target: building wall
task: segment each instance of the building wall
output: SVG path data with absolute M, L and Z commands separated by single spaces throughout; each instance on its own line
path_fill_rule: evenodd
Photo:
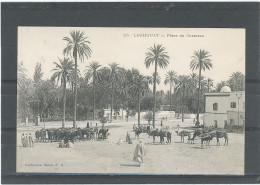
M 230 101 L 228 108 L 228 111 L 236 111 L 237 113 L 238 109 L 238 102 L 237 93 L 240 96 L 239 101 L 239 113 L 240 111 L 245 112 L 245 92 L 243 91 L 238 91 L 236 92 L 232 92 L 230 95 L 229 101 Z M 231 102 L 236 102 L 236 108 L 232 108 L 231 106 Z
M 222 95 L 218 96 L 217 95 L 215 96 L 205 96 L 205 112 L 208 113 L 227 113 L 228 108 L 229 104 L 226 102 L 229 102 L 229 98 L 228 94 L 227 96 L 220 96 Z M 218 109 L 217 111 L 213 110 L 213 105 L 214 103 L 218 103 Z
M 245 123 L 244 112 L 240 111 L 238 115 L 238 112 L 236 111 L 237 112 L 233 111 L 228 111 L 227 116 L 228 121 L 229 125 L 232 121 L 230 120 L 233 119 L 233 124 L 238 125 L 243 125 Z M 238 121 L 239 119 L 239 123 Z
M 215 127 L 215 121 L 217 124 L 217 128 L 224 128 L 225 122 L 227 122 L 227 112 L 229 104 L 228 105 L 229 99 L 229 93 L 221 93 L 213 94 L 214 93 L 205 96 L 205 109 L 204 122 L 204 126 L 208 127 L 211 126 Z M 213 108 L 213 104 L 217 102 L 218 106 L 217 110 L 214 110 Z
M 243 91 L 237 91 L 239 92 L 223 93 L 209 93 L 205 95 L 205 108 L 204 125 L 207 126 L 215 126 L 215 124 L 214 120 L 218 121 L 217 122 L 218 128 L 224 128 L 225 122 L 228 124 L 232 123 L 238 125 L 238 118 L 239 120 L 239 125 L 243 125 L 245 121 L 245 92 Z M 218 104 L 218 110 L 213 110 L 213 106 L 214 102 Z M 231 106 L 231 102 L 235 102 L 237 107 L 233 108 Z M 239 108 L 238 105 L 238 99 L 237 95 L 240 95 L 239 102 Z M 239 115 L 238 112 L 238 108 L 239 110 Z
M 217 128 L 224 128 L 225 122 L 226 120 L 227 122 L 227 113 L 220 114 L 214 113 L 205 113 L 204 118 L 204 126 L 206 127 L 213 126 L 214 128 L 215 124 L 215 119 L 217 122 Z

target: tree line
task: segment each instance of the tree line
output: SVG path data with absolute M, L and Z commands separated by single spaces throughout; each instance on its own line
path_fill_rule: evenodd
M 138 69 L 125 69 L 115 62 L 108 65 L 108 67 L 100 65 L 98 61 L 92 61 L 88 63 L 82 75 L 78 69 L 78 60 L 82 62 L 91 57 L 92 51 L 90 47 L 90 42 L 83 32 L 79 31 L 71 31 L 68 37 L 62 38 L 67 44 L 63 51 L 64 57 L 52 63 L 56 66 L 51 70 L 52 76 L 49 80 L 42 80 L 43 74 L 40 62 L 35 67 L 33 79 L 28 78 L 22 62 L 18 63 L 18 117 L 23 122 L 28 117 L 35 118 L 39 114 L 41 118 L 53 120 L 62 118 L 62 127 L 65 127 L 65 120 L 72 120 L 75 128 L 77 120 L 96 119 L 102 115 L 103 109 L 110 108 L 110 122 L 112 122 L 114 112 L 121 110 L 127 110 L 127 114 L 138 115 L 138 124 L 140 124 L 140 111 L 153 111 L 153 127 L 155 124 L 155 112 L 162 109 L 173 110 L 182 114 L 182 119 L 184 113 L 197 113 L 197 121 L 200 113 L 204 111 L 204 101 L 203 94 L 206 92 L 218 91 L 225 85 L 229 85 L 233 91 L 244 90 L 244 75 L 239 72 L 232 73 L 228 81 L 217 84 L 216 89 L 213 89 L 213 80 L 202 75 L 202 71 L 209 70 L 213 67 L 211 57 L 208 51 L 201 49 L 193 53 L 190 63 L 191 75 L 178 75 L 175 71 L 171 70 L 166 73 L 164 78 L 158 74 L 158 67 L 164 69 L 168 67 L 170 59 L 165 47 L 159 44 L 150 47 L 145 54 L 144 65 L 148 68 L 154 68 L 152 75 L 142 75 Z M 161 83 L 161 79 L 169 87 L 169 91 L 165 92 L 156 90 L 156 86 Z M 194 71 L 198 71 L 199 75 L 195 74 Z M 149 88 L 152 84 L 152 89 Z M 169 107 L 164 106 L 169 104 Z

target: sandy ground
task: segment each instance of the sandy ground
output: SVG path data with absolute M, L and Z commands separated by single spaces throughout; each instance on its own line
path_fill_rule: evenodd
M 169 125 L 172 130 L 172 145 L 160 144 L 158 137 L 156 143 L 152 143 L 152 138 L 149 138 L 147 134 L 141 134 L 139 137 L 143 139 L 145 146 L 145 153 L 144 164 L 140 167 L 132 160 L 135 147 L 138 141 L 134 139 L 134 132 L 131 131 L 133 124 L 138 122 L 134 119 L 127 122 L 123 120 L 116 120 L 112 123 L 106 123 L 107 127 L 110 127 L 110 132 L 109 139 L 104 141 L 83 141 L 75 142 L 74 148 L 58 148 L 58 142 L 48 143 L 35 143 L 32 148 L 23 148 L 21 144 L 21 134 L 31 132 L 33 136 L 35 131 L 43 128 L 43 123 L 39 126 L 31 126 L 18 128 L 17 137 L 17 172 L 67 173 L 103 173 L 146 174 L 214 174 L 244 174 L 244 134 L 229 133 L 229 146 L 223 146 L 224 140 L 220 138 L 221 146 L 217 146 L 215 137 L 211 142 L 210 148 L 201 148 L 200 144 L 200 140 L 195 140 L 195 144 L 188 144 L 185 137 L 185 143 L 180 143 L 180 137 L 173 131 L 177 124 L 184 128 L 192 125 L 192 120 L 187 120 L 183 123 L 178 120 L 170 120 L 164 121 L 164 125 Z M 125 140 L 127 130 L 133 139 L 133 144 L 122 143 L 120 146 L 117 143 L 120 137 Z M 54 122 L 50 123 L 45 123 L 46 128 L 55 127 L 60 127 L 61 122 Z M 87 122 L 78 122 L 78 127 L 85 127 Z M 66 127 L 71 127 L 72 123 L 66 123 Z

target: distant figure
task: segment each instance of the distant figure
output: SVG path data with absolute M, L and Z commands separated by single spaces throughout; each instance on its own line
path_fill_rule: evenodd
M 25 147 L 26 147 L 25 142 L 25 138 L 24 133 L 22 133 L 21 138 L 22 146 Z
M 128 121 L 128 117 L 130 116 L 127 115 L 125 116 L 127 121 Z
M 164 137 L 162 133 L 160 135 L 160 143 L 163 144 L 164 142 Z
M 163 120 L 161 118 L 161 126 L 163 126 Z
M 193 122 L 195 125 L 195 120 L 196 120 L 194 117 Z
M 66 146 L 68 147 L 66 148 L 73 148 L 73 142 L 72 144 L 70 140 L 68 140 L 68 142 Z
M 129 143 L 130 139 L 131 141 L 130 135 L 127 131 L 126 140 L 127 143 Z
M 96 126 L 97 128 L 97 124 L 96 122 Z
M 145 152 L 145 148 L 142 140 L 140 139 L 138 144 L 136 146 L 134 155 L 133 160 L 134 161 L 139 163 L 139 168 L 141 165 L 144 161 Z
M 133 128 L 134 131 L 136 129 L 136 125 L 134 123 Z
M 93 123 L 91 123 L 90 125 L 91 129 L 93 127 Z
M 28 134 L 26 134 L 25 139 L 25 147 L 28 147 L 29 146 L 28 139 Z
M 45 139 L 46 143 L 48 138 L 49 140 L 48 136 L 48 133 L 46 129 L 45 131 Z
M 59 144 L 59 148 L 64 148 L 65 146 L 64 140 L 61 140 Z
M 33 147 L 33 139 L 31 135 L 31 134 L 30 132 L 28 137 L 29 147 Z
M 121 139 L 120 137 L 117 144 L 120 145 L 123 143 L 122 137 Z
M 87 127 L 88 129 L 90 125 L 88 124 L 90 123 L 87 123 Z
M 172 136 L 171 132 L 168 131 L 167 134 L 167 143 L 170 144 L 171 144 L 171 134 Z

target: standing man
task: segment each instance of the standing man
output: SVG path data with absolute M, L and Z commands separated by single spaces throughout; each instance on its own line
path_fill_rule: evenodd
M 29 133 L 28 142 L 29 140 L 29 147 L 33 147 L 33 139 L 31 135 L 31 133 Z
M 126 140 L 126 142 L 129 143 L 130 139 L 130 135 L 127 131 Z
M 26 134 L 25 139 L 25 147 L 28 147 L 29 144 L 28 139 L 28 134 Z
M 22 146 L 25 147 L 26 147 L 25 142 L 25 138 L 24 133 L 22 133 L 21 138 Z
M 136 146 L 134 155 L 133 160 L 134 161 L 139 163 L 139 167 L 141 167 L 141 165 L 144 161 L 145 149 L 142 139 L 140 139 L 138 144 Z

